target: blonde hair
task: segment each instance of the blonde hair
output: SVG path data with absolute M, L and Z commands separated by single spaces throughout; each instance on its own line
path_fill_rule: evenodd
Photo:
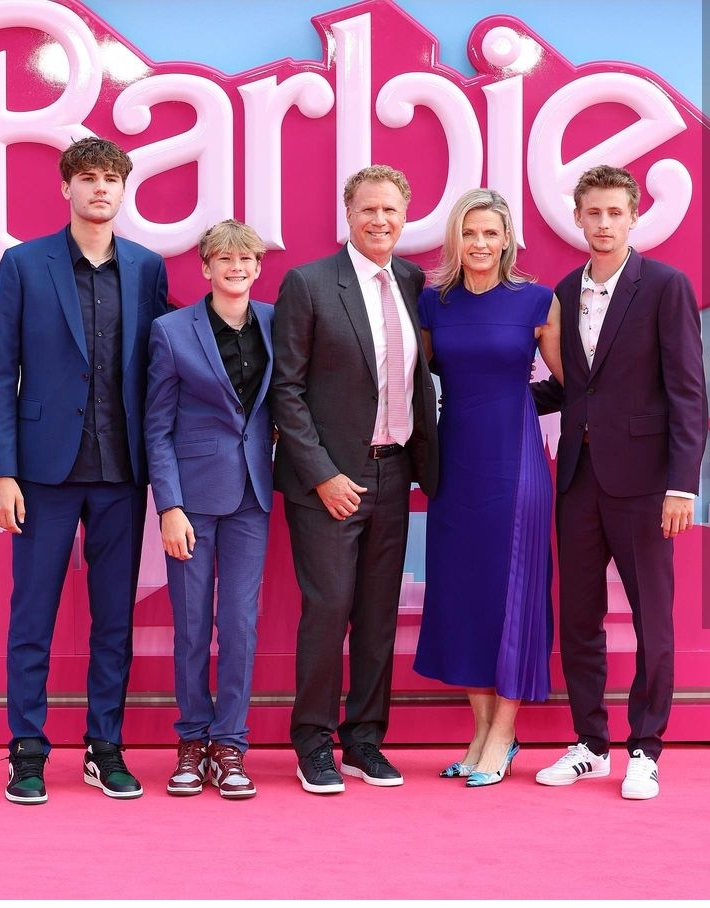
M 257 261 L 261 261 L 266 249 L 265 243 L 252 227 L 234 219 L 229 219 L 219 223 L 208 229 L 201 235 L 198 241 L 198 253 L 206 264 L 213 255 L 226 252 L 245 251 L 253 253 Z
M 506 201 L 497 191 L 485 188 L 477 188 L 466 192 L 455 202 L 447 220 L 439 264 L 428 273 L 429 282 L 440 289 L 441 299 L 454 286 L 463 281 L 463 223 L 469 211 L 478 210 L 492 211 L 499 215 L 509 240 L 508 247 L 503 250 L 499 266 L 499 278 L 501 282 L 511 285 L 532 281 L 531 277 L 516 270 L 517 246 L 511 215 Z

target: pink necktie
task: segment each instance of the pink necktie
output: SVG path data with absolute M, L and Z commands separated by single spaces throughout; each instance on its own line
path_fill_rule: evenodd
M 404 350 L 401 325 L 395 300 L 390 285 L 389 273 L 385 270 L 381 270 L 375 275 L 380 284 L 381 298 L 385 321 L 387 352 L 387 369 L 388 431 L 392 438 L 401 445 L 406 444 L 409 432 L 408 407 L 405 390 Z

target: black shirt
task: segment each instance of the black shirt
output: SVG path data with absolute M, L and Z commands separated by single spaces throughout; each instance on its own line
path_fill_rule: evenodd
M 246 421 L 248 419 L 261 387 L 268 359 L 265 345 L 257 322 L 249 305 L 247 311 L 247 321 L 241 329 L 233 329 L 212 309 L 212 293 L 206 296 L 208 314 L 222 361 L 230 381 L 244 410 Z
M 85 258 L 67 226 L 67 238 L 73 265 L 81 310 L 90 369 L 83 377 L 90 384 L 79 452 L 67 482 L 116 482 L 131 481 L 133 477 L 130 460 L 125 414 L 122 393 L 122 324 L 119 268 L 115 256 L 96 268 Z

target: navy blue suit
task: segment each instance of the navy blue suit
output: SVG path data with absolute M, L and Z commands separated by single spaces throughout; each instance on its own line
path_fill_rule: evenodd
M 273 424 L 266 398 L 274 362 L 271 335 L 274 307 L 260 302 L 250 302 L 268 357 L 259 391 L 248 418 L 225 370 L 204 300 L 156 320 L 151 330 L 149 380 L 146 416 L 146 441 L 153 495 L 158 513 L 177 506 L 183 508 L 197 535 L 192 558 L 184 562 L 166 554 L 168 582 L 175 624 L 174 646 L 176 699 L 180 713 L 175 729 L 183 740 L 205 740 L 247 749 L 247 715 L 255 650 L 259 589 L 263 572 L 272 499 Z M 210 644 L 214 622 L 218 630 L 217 693 L 214 705 L 209 690 Z M 215 574 L 218 578 L 217 606 L 214 618 Z
M 132 619 L 142 539 L 148 476 L 143 439 L 143 416 L 147 374 L 148 336 L 152 320 L 166 311 L 167 279 L 163 258 L 135 243 L 115 236 L 115 256 L 120 277 L 121 361 L 122 386 L 117 391 L 125 415 L 126 439 L 132 475 L 131 482 L 66 483 L 79 451 L 88 399 L 91 372 L 98 364 L 89 362 L 82 313 L 67 235 L 66 230 L 6 249 L 0 267 L 0 477 L 16 477 L 26 503 L 26 517 L 21 534 L 13 537 L 13 588 L 8 646 L 8 718 L 13 739 L 40 738 L 47 752 L 50 744 L 44 733 L 47 706 L 46 689 L 51 643 L 58 605 L 79 520 L 84 524 L 91 619 L 87 737 L 119 744 L 131 656 Z

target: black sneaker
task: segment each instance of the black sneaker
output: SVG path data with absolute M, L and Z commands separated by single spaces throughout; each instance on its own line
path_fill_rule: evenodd
M 305 791 L 318 794 L 336 793 L 345 791 L 344 782 L 334 763 L 332 745 L 323 745 L 298 761 L 297 776 L 300 780 Z
M 44 768 L 47 757 L 43 751 L 41 739 L 21 739 L 10 749 L 9 760 L 9 778 L 5 793 L 7 800 L 21 804 L 41 804 L 48 800 L 43 776 Z
M 111 743 L 94 740 L 89 746 L 84 756 L 84 781 L 88 784 L 102 789 L 107 796 L 119 799 L 128 799 L 140 797 L 143 793 L 142 787 L 138 781 L 128 770 L 123 759 L 120 746 Z
M 366 783 L 376 786 L 386 787 L 402 785 L 404 780 L 401 774 L 387 759 L 375 744 L 364 741 L 344 750 L 341 768 L 342 774 L 362 778 Z

